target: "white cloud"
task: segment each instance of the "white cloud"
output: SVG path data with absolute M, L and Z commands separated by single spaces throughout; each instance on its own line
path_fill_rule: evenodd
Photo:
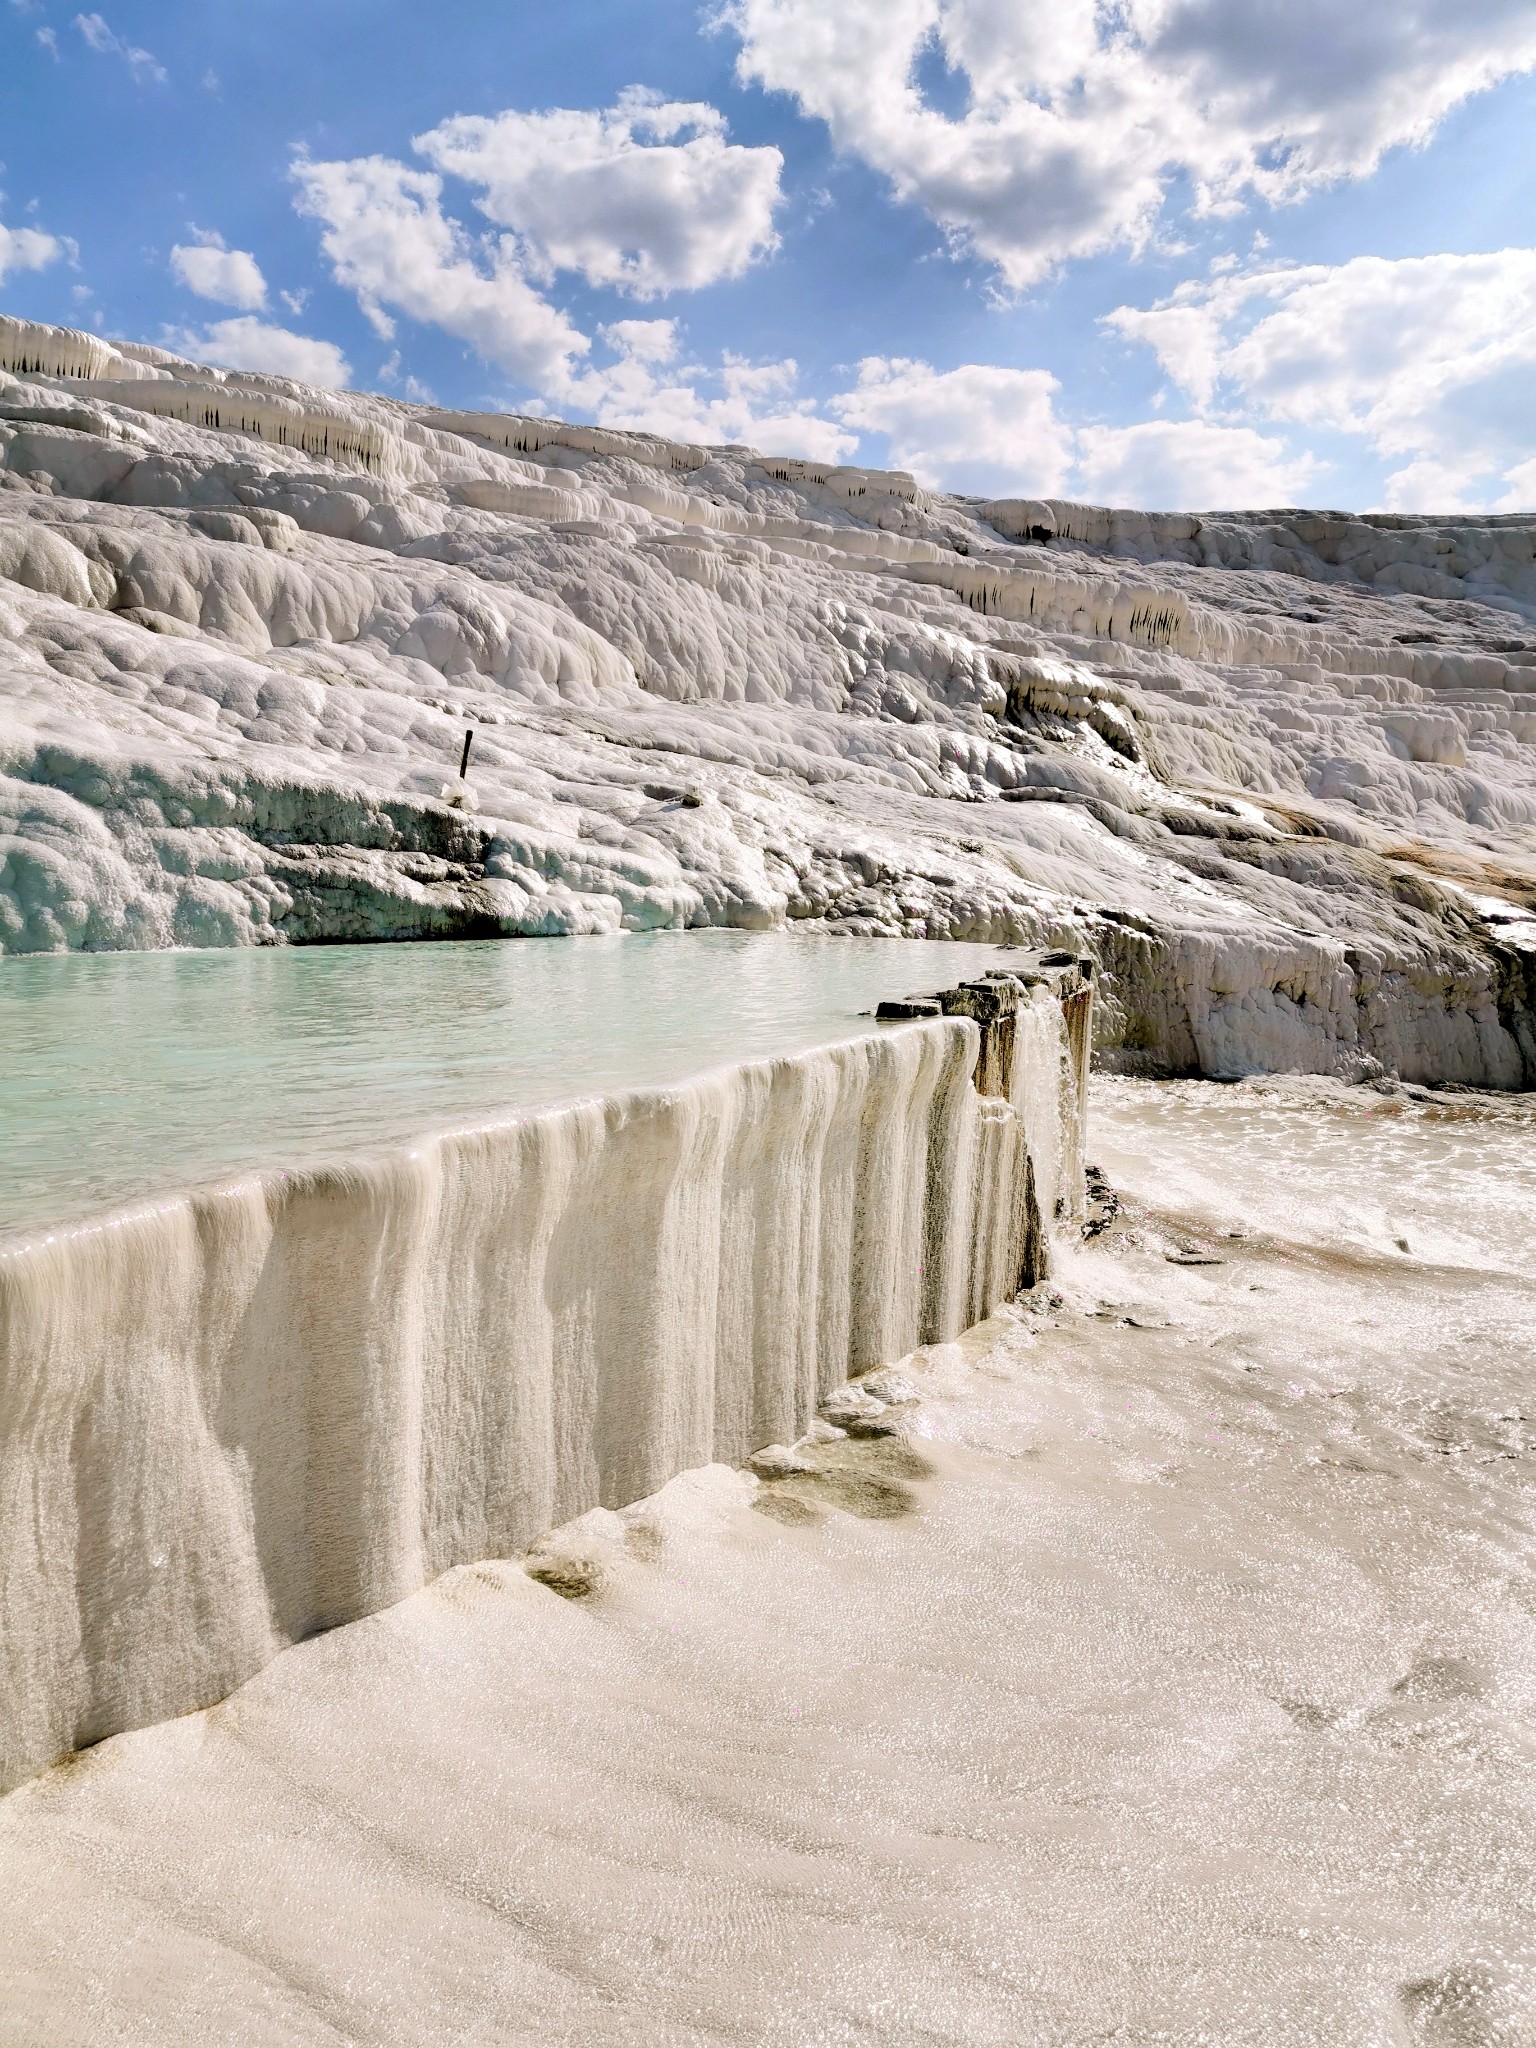
M 870 357 L 860 363 L 857 386 L 833 399 L 829 408 L 844 425 L 888 436 L 892 461 L 945 488 L 1052 495 L 1063 489 L 1073 457 L 1073 433 L 1054 411 L 1058 381 L 1046 371 L 970 364 L 945 372 L 911 359 Z
M 1496 503 L 1494 510 L 1505 513 L 1536 511 L 1536 457 L 1507 471 L 1504 480 L 1508 487 L 1505 495 Z
M 0 282 L 12 271 L 43 269 L 65 253 L 63 244 L 53 236 L 35 229 L 10 229 L 0 223 Z
M 671 319 L 638 320 L 630 319 L 608 324 L 599 329 L 599 337 L 620 356 L 639 362 L 664 363 L 674 360 L 678 349 L 677 322 Z
M 1408 513 L 1428 512 L 1449 513 L 1484 509 L 1483 496 L 1472 487 L 1471 480 L 1459 465 L 1419 457 L 1393 473 L 1388 479 L 1382 509 Z
M 208 235 L 189 245 L 177 245 L 171 250 L 170 267 L 179 281 L 198 296 L 247 311 L 256 311 L 266 306 L 268 286 L 253 255 L 241 250 L 228 250 L 217 236 Z
M 246 315 L 215 322 L 201 332 L 174 329 L 166 337 L 167 345 L 197 361 L 235 369 L 262 372 L 325 388 L 344 389 L 351 381 L 351 367 L 339 348 L 327 341 L 304 336 Z
M 329 162 L 299 161 L 294 167 L 299 210 L 322 223 L 322 245 L 339 283 L 353 291 L 382 337 L 393 338 L 388 306 L 467 342 L 481 358 L 540 391 L 560 387 L 568 376 L 571 359 L 586 354 L 590 341 L 527 281 L 511 237 L 487 238 L 477 244 L 441 208 L 442 179 L 381 157 Z
M 1197 211 L 1231 211 L 1254 199 L 1290 200 L 1331 181 L 1368 174 L 1391 146 L 1424 141 L 1453 106 L 1504 77 L 1536 67 L 1536 10 L 1525 0 L 1287 0 L 1035 0 L 722 0 L 715 18 L 740 37 L 739 77 L 794 96 L 805 113 L 826 121 L 835 142 L 886 175 L 898 197 L 919 204 L 957 244 L 996 264 L 1009 284 L 1022 287 L 1065 259 L 1150 240 L 1175 180 L 1187 179 Z M 923 66 L 938 60 L 968 86 L 969 104 L 956 115 L 939 110 L 922 92 Z
M 783 160 L 777 148 L 745 148 L 726 141 L 724 118 L 703 102 L 666 102 L 634 88 L 611 109 L 454 118 L 417 139 L 415 147 L 435 165 L 480 187 L 479 209 L 508 233 L 472 235 L 442 208 L 443 178 L 382 157 L 294 164 L 298 207 L 322 224 L 322 245 L 339 282 L 356 293 L 365 314 L 385 340 L 394 338 L 391 308 L 459 337 L 487 361 L 546 395 L 566 391 L 590 352 L 590 340 L 540 289 L 560 270 L 643 298 L 736 276 L 775 244 L 773 221 Z
M 1284 440 L 1243 426 L 1155 420 L 1124 426 L 1076 426 L 1057 412 L 1058 381 L 1046 371 L 971 364 L 946 371 L 909 359 L 867 358 L 860 364 L 857 386 L 830 400 L 829 409 L 842 424 L 888 437 L 890 459 L 935 487 L 985 495 L 1058 496 L 1162 510 L 1296 503 L 1322 467 L 1311 456 L 1290 452 Z
M 1204 510 L 1284 506 L 1302 503 L 1323 467 L 1312 455 L 1291 453 L 1283 439 L 1264 435 L 1252 428 L 1199 421 L 1183 422 L 1156 420 L 1120 427 L 1091 426 L 1079 430 L 1075 487 L 1082 497 L 1094 502 L 1161 510 Z
M 302 159 L 294 168 L 300 210 L 322 223 L 322 244 L 338 282 L 356 293 L 364 311 L 384 339 L 395 334 L 390 308 L 456 336 L 552 408 L 587 414 L 608 424 L 712 443 L 742 441 L 823 459 L 839 459 L 856 445 L 853 434 L 793 396 L 797 367 L 790 361 L 757 366 L 727 353 L 714 367 L 680 360 L 676 324 L 668 320 L 620 320 L 600 330 L 614 361 L 593 365 L 591 338 L 544 297 L 525 272 L 521 244 L 511 235 L 473 237 L 442 209 L 442 179 L 381 157 L 322 164 Z
M 1183 286 L 1161 306 L 1117 309 L 1107 325 L 1154 348 L 1165 371 L 1200 407 L 1235 409 L 1246 418 L 1289 422 L 1362 436 L 1379 456 L 1402 463 L 1387 479 L 1387 500 L 1392 509 L 1469 509 L 1486 505 L 1536 448 L 1536 249 L 1508 249 L 1492 253 L 1399 259 L 1357 258 L 1343 264 L 1261 268 Z
M 773 453 L 834 462 L 845 461 L 858 446 L 855 435 L 817 413 L 812 402 L 793 397 L 799 370 L 792 359 L 757 365 L 726 352 L 716 366 L 681 360 L 674 321 L 622 321 L 601 329 L 601 337 L 618 358 L 613 364 L 584 370 L 566 386 L 562 401 L 574 404 L 607 425 L 707 444 L 740 443 Z
M 61 61 L 57 33 L 52 27 L 44 26 L 35 31 L 35 41 L 57 62 Z
M 415 140 L 413 147 L 435 166 L 483 189 L 477 205 L 492 221 L 517 233 L 525 268 L 545 283 L 559 270 L 645 298 L 738 276 L 775 245 L 774 212 L 781 197 L 782 156 L 777 148 L 729 144 L 723 117 L 707 103 L 668 102 L 633 87 L 605 112 L 556 110 L 454 118 Z
M 74 16 L 74 26 L 91 49 L 101 54 L 115 55 L 125 63 L 136 80 L 148 79 L 163 84 L 167 78 L 166 70 L 148 50 L 125 42 L 113 31 L 100 13 L 93 12 Z

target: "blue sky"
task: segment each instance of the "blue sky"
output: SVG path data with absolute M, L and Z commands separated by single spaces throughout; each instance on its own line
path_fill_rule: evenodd
M 0 0 L 0 302 L 8 312 L 163 344 L 205 359 L 462 405 L 529 408 L 788 452 L 902 465 L 949 487 L 1165 506 L 1308 503 L 1410 510 L 1536 507 L 1536 4 L 1529 0 L 1007 0 L 542 0 L 308 0 L 125 0 L 86 12 L 51 0 Z

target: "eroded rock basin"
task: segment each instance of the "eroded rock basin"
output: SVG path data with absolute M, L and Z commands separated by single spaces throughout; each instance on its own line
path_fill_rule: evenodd
M 1525 1243 L 1536 1169 L 1528 1105 L 1298 1083 L 1160 1085 L 1098 1083 L 1092 1151 L 1120 1205 L 1050 1283 L 976 1333 L 907 1360 L 900 1435 L 834 1438 L 776 1480 L 711 1467 L 610 1520 L 591 1590 L 558 1592 L 513 1561 L 465 1567 L 381 1615 L 291 1650 L 218 1709 L 108 1742 L 0 1802 L 0 2003 L 6 2040 L 34 2042 L 375 2041 L 685 2044 L 1157 2042 L 1415 2048 L 1528 2042 L 1536 2028 L 1536 1652 L 1531 1625 L 1535 1295 Z M 845 1481 L 857 1474 L 910 1494 L 907 1513 L 860 1513 Z M 757 1511 L 777 1493 L 808 1507 L 790 1518 Z

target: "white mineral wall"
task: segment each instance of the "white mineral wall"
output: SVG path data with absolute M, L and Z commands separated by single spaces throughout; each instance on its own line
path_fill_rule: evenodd
M 5 1247 L 0 1265 L 0 1788 L 86 1743 L 218 1700 L 291 1641 L 390 1604 L 453 1564 L 517 1553 L 554 1524 L 647 1495 L 679 1470 L 795 1438 L 833 1384 L 984 1316 L 1044 1259 L 1040 1218 L 1071 1199 L 1079 1102 L 1061 1008 L 1038 989 L 1024 1000 L 1011 1103 L 973 1088 L 979 1031 L 963 1018 L 916 1022 L 823 1050 L 447 1135 L 312 1171 L 258 1175 Z
M 910 478 L 554 421 L 440 410 L 228 370 L 0 316 L 0 956 L 77 949 L 782 926 L 1066 947 L 1099 960 L 1103 1050 L 1123 1065 L 1229 1076 L 1285 1066 L 1512 1088 L 1536 1083 L 1536 517 L 1144 512 L 927 492 Z M 466 728 L 476 733 L 468 786 L 456 782 Z

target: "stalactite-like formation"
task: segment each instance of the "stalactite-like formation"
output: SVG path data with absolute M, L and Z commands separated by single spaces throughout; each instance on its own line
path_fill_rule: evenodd
M 953 1335 L 1045 1271 L 1052 1217 L 1075 1206 L 1080 1178 L 1081 1032 L 1064 1009 L 1084 988 L 1075 963 L 944 999 L 954 1011 L 810 1053 L 439 1136 L 303 1173 L 264 1172 L 0 1249 L 0 1788 L 88 1742 L 216 1701 L 291 1641 L 386 1606 L 454 1564 L 518 1552 L 555 1523 L 647 1495 L 680 1470 L 794 1438 L 834 1384 L 925 1342 Z

